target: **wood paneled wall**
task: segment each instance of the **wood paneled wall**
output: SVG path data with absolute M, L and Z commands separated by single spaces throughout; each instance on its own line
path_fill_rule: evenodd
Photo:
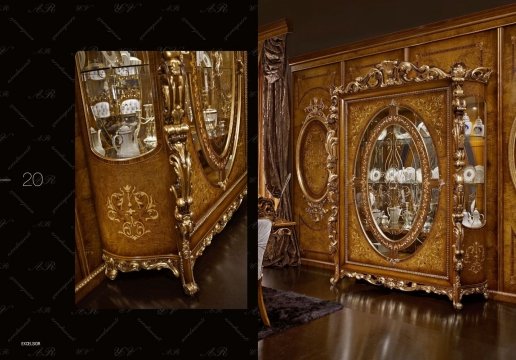
M 290 61 L 292 76 L 292 125 L 295 150 L 299 139 L 299 132 L 306 118 L 306 108 L 315 97 L 328 107 L 330 103 L 330 86 L 344 84 L 366 73 L 368 69 L 384 60 L 404 60 L 420 65 L 426 64 L 448 69 L 456 62 L 463 62 L 469 67 L 485 66 L 493 69 L 494 73 L 484 95 L 487 101 L 487 118 L 485 122 L 487 137 L 487 168 L 486 172 L 487 190 L 487 243 L 486 265 L 488 272 L 489 288 L 493 297 L 516 302 L 516 163 L 516 64 L 516 4 L 510 6 L 474 14 L 470 16 L 382 37 L 371 41 L 354 43 L 335 50 L 322 51 L 314 55 L 296 57 Z M 294 215 L 297 222 L 303 263 L 332 268 L 332 260 L 328 254 L 327 212 L 320 221 L 314 221 L 309 215 L 309 205 L 300 188 L 298 181 L 294 181 Z M 299 156 L 311 156 L 315 148 L 303 146 Z M 464 236 L 476 236 L 469 229 Z M 326 162 L 325 157 L 313 161 Z

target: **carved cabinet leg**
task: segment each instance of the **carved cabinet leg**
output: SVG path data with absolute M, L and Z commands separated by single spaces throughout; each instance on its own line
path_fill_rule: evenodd
M 117 276 L 118 274 L 118 270 L 115 263 L 114 259 L 110 257 L 103 255 L 102 257 L 105 263 L 105 274 L 110 280 L 114 280 Z
M 181 268 L 183 287 L 185 293 L 189 295 L 193 295 L 198 292 L 199 288 L 194 279 L 193 270 L 194 262 L 192 261 L 192 257 L 188 241 L 183 241 L 183 248 L 180 252 L 181 264 Z

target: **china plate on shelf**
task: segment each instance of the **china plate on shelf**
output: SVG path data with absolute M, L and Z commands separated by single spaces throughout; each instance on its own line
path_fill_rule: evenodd
M 413 167 L 408 167 L 404 169 L 405 174 L 405 178 L 407 182 L 410 182 L 415 181 L 416 171 Z
M 467 183 L 471 183 L 474 181 L 475 177 L 476 174 L 475 169 L 473 166 L 469 165 L 470 166 L 466 166 L 463 171 L 464 182 Z
M 422 183 L 422 172 L 421 168 L 418 168 L 416 171 L 416 179 L 418 183 Z
M 379 169 L 375 168 L 374 168 L 370 170 L 369 174 L 369 178 L 372 182 L 376 182 L 380 180 L 381 176 L 381 173 Z
M 396 168 L 392 167 L 386 171 L 385 176 L 386 181 L 391 182 L 397 181 L 396 180 L 397 172 L 398 172 Z

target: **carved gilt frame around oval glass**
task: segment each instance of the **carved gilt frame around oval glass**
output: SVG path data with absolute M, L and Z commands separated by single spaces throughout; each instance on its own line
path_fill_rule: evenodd
M 437 165 L 435 150 L 432 139 L 422 118 L 410 107 L 398 105 L 394 100 L 390 105 L 374 114 L 363 132 L 359 150 L 355 160 L 355 175 L 358 181 L 355 193 L 356 211 L 363 230 L 374 249 L 384 256 L 394 259 L 400 259 L 412 255 L 423 243 L 431 229 L 439 198 L 438 193 L 439 169 Z
M 211 184 L 225 188 L 228 176 L 234 161 L 240 127 L 240 121 L 243 99 L 242 94 L 243 64 L 241 52 L 232 51 L 197 51 L 192 53 L 190 63 L 187 69 L 189 76 L 187 95 L 187 109 L 190 120 L 195 149 L 203 166 L 204 174 Z

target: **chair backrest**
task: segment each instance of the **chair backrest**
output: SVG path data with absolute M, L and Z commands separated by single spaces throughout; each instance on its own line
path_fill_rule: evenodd
M 92 112 L 95 118 L 105 118 L 110 116 L 110 107 L 108 102 L 99 102 L 92 106 L 91 107 Z
M 268 218 L 272 221 L 274 221 L 276 217 L 275 205 L 273 199 L 264 197 L 259 197 L 258 200 L 258 218 Z
M 127 99 L 122 102 L 120 106 L 120 113 L 125 115 L 134 113 L 138 110 L 140 110 L 140 104 L 139 100 L 135 99 Z
M 273 222 L 276 217 L 274 202 L 272 198 L 259 197 L 258 200 L 258 279 L 262 278 L 262 266 L 263 258 L 272 228 Z
M 268 218 L 259 218 L 258 221 L 258 279 L 262 278 L 262 265 L 264 253 L 268 242 L 272 227 L 272 221 Z

